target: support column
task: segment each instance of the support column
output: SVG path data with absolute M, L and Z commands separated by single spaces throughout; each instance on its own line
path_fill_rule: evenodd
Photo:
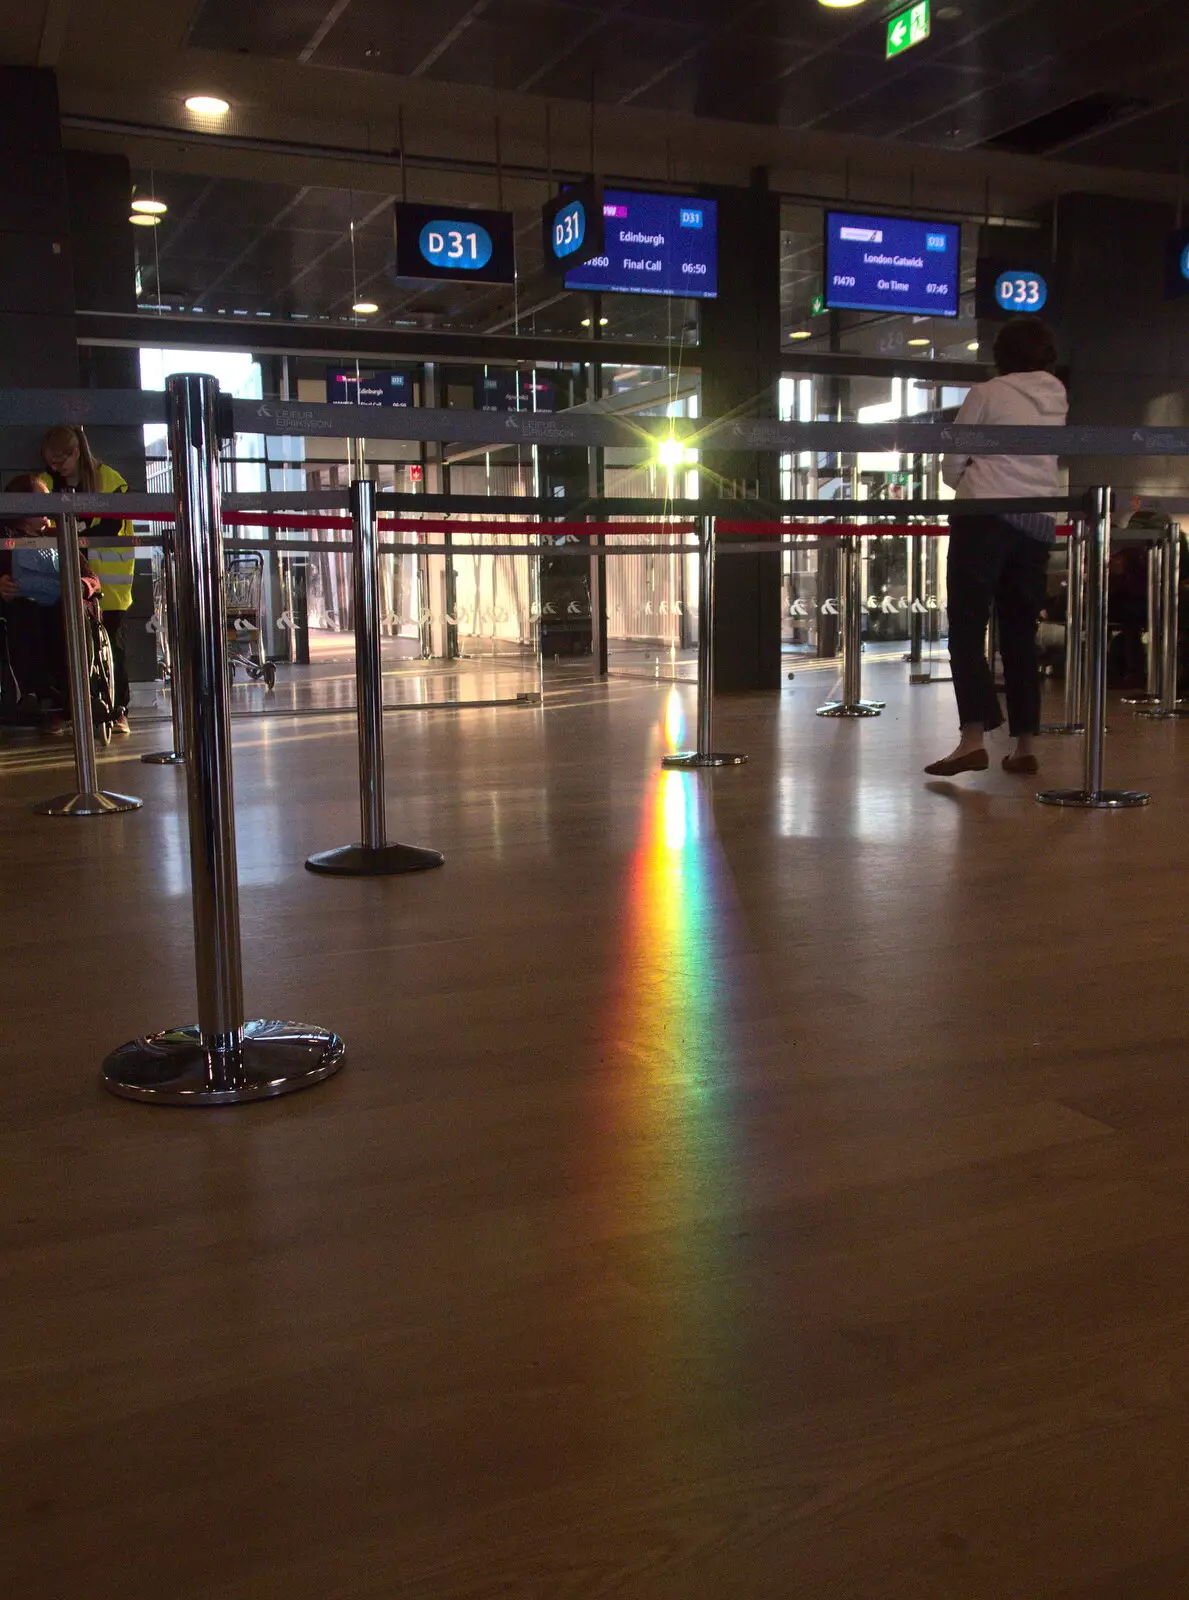
M 74 317 L 75 305 L 66 179 L 55 76 L 51 70 L 0 65 L 0 163 L 5 201 L 3 221 L 0 225 L 0 387 L 29 388 L 75 387 L 79 379 Z M 0 483 L 14 473 L 38 468 L 41 427 L 0 427 Z
M 780 200 L 768 191 L 766 174 L 760 171 L 749 189 L 707 188 L 702 193 L 717 200 L 720 238 L 718 299 L 701 302 L 702 415 L 776 419 L 779 414 L 780 305 L 779 300 Z M 723 536 L 717 570 L 715 662 L 715 691 L 780 690 L 781 566 L 779 552 L 735 556 L 726 553 L 732 539 Z M 779 457 L 776 452 L 706 451 L 702 493 L 746 494 L 775 506 L 779 499 Z

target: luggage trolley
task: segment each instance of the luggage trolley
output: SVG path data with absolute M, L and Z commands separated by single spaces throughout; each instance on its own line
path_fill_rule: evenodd
M 228 635 L 228 681 L 234 683 L 236 665 L 241 667 L 252 682 L 263 680 L 268 691 L 275 689 L 276 663 L 264 659 L 262 647 L 261 618 L 261 600 L 263 584 L 264 555 L 257 552 L 229 552 L 225 559 L 225 605 Z

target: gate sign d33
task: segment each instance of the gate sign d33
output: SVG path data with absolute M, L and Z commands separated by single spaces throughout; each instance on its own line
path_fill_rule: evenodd
M 994 292 L 997 305 L 1004 311 L 1037 313 L 1045 306 L 1048 296 L 1048 286 L 1043 276 L 1035 271 L 1009 271 L 999 273 L 995 283 Z
M 910 48 L 927 40 L 931 31 L 931 0 L 918 0 L 918 2 L 891 17 L 887 24 L 887 38 L 886 59 L 892 59 Z
M 455 279 L 497 283 L 513 283 L 515 274 L 513 217 L 511 213 L 398 202 L 395 209 L 396 231 L 395 277 L 411 279 Z

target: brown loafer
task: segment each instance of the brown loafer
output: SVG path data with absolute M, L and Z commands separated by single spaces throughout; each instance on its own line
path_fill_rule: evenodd
M 989 766 L 989 756 L 984 748 L 965 755 L 943 759 L 925 767 L 924 772 L 930 775 L 948 777 L 968 772 L 977 772 L 986 771 Z
M 1036 775 L 1040 769 L 1037 756 L 1029 754 L 1020 756 L 1009 755 L 1004 757 L 1002 763 L 1003 770 L 1009 774 L 1020 775 Z

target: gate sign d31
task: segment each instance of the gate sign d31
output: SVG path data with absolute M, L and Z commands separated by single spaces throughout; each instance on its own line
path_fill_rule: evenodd
M 543 252 L 546 267 L 557 273 L 563 273 L 603 254 L 605 244 L 602 184 L 589 180 L 581 184 L 571 186 L 545 205 L 542 212 Z
M 910 48 L 927 40 L 931 31 L 931 0 L 918 0 L 918 2 L 891 17 L 887 24 L 887 38 L 886 59 L 892 59 Z
M 512 284 L 515 277 L 514 225 L 511 213 L 408 203 L 398 203 L 395 209 L 396 227 L 395 277 L 411 279 L 453 279 Z

